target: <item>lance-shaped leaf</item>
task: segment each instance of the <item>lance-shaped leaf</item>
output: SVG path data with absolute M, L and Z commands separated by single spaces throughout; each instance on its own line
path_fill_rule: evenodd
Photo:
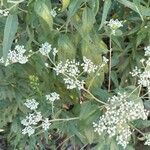
M 15 35 L 17 31 L 18 25 L 18 19 L 17 15 L 9 15 L 7 18 L 4 30 L 3 46 L 3 56 L 4 60 L 6 60 L 8 52 L 11 48 L 12 43 L 14 39 Z

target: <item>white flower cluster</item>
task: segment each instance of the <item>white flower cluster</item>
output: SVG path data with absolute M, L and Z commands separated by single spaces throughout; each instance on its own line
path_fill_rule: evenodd
M 45 96 L 46 98 L 46 100 L 50 101 L 52 104 L 55 100 L 59 100 L 60 99 L 60 95 L 55 92 L 51 93 Z
M 19 62 L 20 64 L 24 64 L 28 61 L 28 57 L 26 56 L 25 55 L 26 50 L 25 50 L 24 46 L 16 45 L 17 46 L 13 49 L 15 50 L 9 50 L 8 55 L 6 60 L 6 64 L 4 61 L 3 57 L 1 57 L 0 62 L 1 63 L 5 63 L 5 66 L 8 66 L 10 64 Z
M 146 145 L 150 146 L 150 134 L 149 134 L 145 136 L 146 140 L 144 144 L 145 145 Z
M 82 81 L 78 80 L 78 77 L 80 73 L 79 66 L 80 64 L 74 60 L 70 61 L 68 60 L 67 59 L 65 63 L 61 62 L 53 69 L 56 71 L 56 75 L 63 74 L 65 76 L 63 80 L 64 80 L 65 84 L 67 85 L 67 89 L 73 89 L 77 87 L 78 89 L 82 89 L 84 86 L 84 81 Z
M 148 87 L 146 88 L 150 89 L 150 46 L 148 46 L 144 48 L 145 52 L 145 56 L 149 57 L 146 59 L 148 60 L 142 59 L 141 62 L 144 66 L 144 71 L 140 73 L 139 71 L 139 74 L 137 76 L 139 77 L 138 84 L 140 84 L 144 87 Z
M 115 35 L 115 31 L 124 25 L 121 23 L 124 21 L 119 21 L 118 19 L 114 20 L 115 19 L 110 19 L 110 21 L 106 21 L 106 25 L 112 30 L 112 34 Z
M 3 9 L 5 10 L 0 9 L 0 16 L 4 16 L 5 17 L 9 15 L 9 11 L 7 9 Z
M 93 73 L 97 70 L 98 66 L 94 65 L 94 63 L 89 59 L 87 59 L 84 55 L 83 59 L 84 63 L 80 65 L 83 66 L 84 73 L 85 72 L 89 73 L 93 72 Z
M 123 94 L 118 93 L 118 96 L 113 96 L 113 97 L 108 99 L 109 104 L 106 108 L 107 110 L 104 115 L 101 116 L 98 122 L 98 123 L 93 122 L 93 127 L 95 128 L 95 132 L 98 132 L 98 134 L 106 133 L 110 136 L 108 137 L 116 136 L 116 141 L 125 148 L 129 142 L 130 138 L 132 133 L 130 127 L 128 123 L 135 120 L 139 119 L 146 120 L 149 112 L 147 112 L 144 108 L 143 104 L 140 102 L 129 101 L 129 99 L 125 93 Z
M 24 104 L 26 107 L 32 110 L 38 109 L 37 108 L 39 104 L 35 99 L 27 99 L 25 103 Z
M 150 46 L 148 46 L 144 48 L 145 52 L 145 56 L 150 56 Z
M 144 71 L 142 71 L 139 69 L 137 68 L 139 67 L 135 67 L 135 69 L 133 69 L 133 71 L 129 73 L 134 77 L 137 76 L 138 78 L 138 84 L 143 86 L 144 87 L 148 87 L 146 88 L 150 89 L 150 56 L 149 58 L 150 54 L 150 46 L 148 46 L 144 48 L 145 52 L 145 56 L 149 57 L 147 59 L 147 60 L 143 58 L 143 59 L 140 60 L 140 61 L 144 67 Z
M 139 78 L 138 83 L 142 85 L 144 87 L 148 87 L 149 89 L 150 85 L 150 71 L 146 71 L 146 69 L 144 72 L 139 75 Z
M 136 66 L 132 71 L 132 72 L 129 73 L 133 76 L 131 77 L 133 77 L 137 76 L 141 74 L 141 70 Z
M 45 118 L 42 123 L 42 127 L 45 131 L 49 129 L 49 127 L 51 124 L 48 118 Z
M 47 42 L 44 43 L 44 45 L 43 43 L 41 48 L 39 48 L 40 53 L 45 56 L 48 56 L 51 51 L 52 51 L 53 55 L 55 56 L 57 54 L 58 50 L 56 48 L 52 48 L 52 45 Z
M 66 60 L 66 61 L 64 64 L 62 61 L 56 65 L 57 66 L 53 69 L 56 71 L 56 75 L 63 74 L 64 76 L 64 78 L 63 79 L 67 87 L 67 89 L 71 89 L 78 88 L 80 90 L 84 88 L 85 81 L 83 80 L 79 80 L 79 78 L 82 73 L 86 73 L 91 74 L 89 73 L 94 73 L 98 70 L 99 70 L 106 64 L 108 60 L 104 57 L 103 59 L 103 63 L 100 65 L 94 65 L 94 64 L 91 60 L 86 58 L 87 57 L 83 57 L 83 63 L 79 64 L 81 63 L 74 61 L 76 60 L 69 61 L 71 60 Z M 81 72 L 80 69 L 84 71 Z
M 50 14 L 53 16 L 51 17 L 55 17 L 57 15 L 56 8 L 53 8 L 50 12 Z
M 22 130 L 22 134 L 28 134 L 28 136 L 30 136 L 35 133 L 35 131 L 36 125 L 37 125 L 41 122 L 42 122 L 41 124 L 43 129 L 45 130 L 49 129 L 50 124 L 51 124 L 48 118 L 43 118 L 41 114 L 41 112 L 39 112 L 35 109 L 39 108 L 37 106 L 40 104 L 34 99 L 30 99 L 32 100 L 27 99 L 27 100 L 24 104 L 25 106 L 35 112 L 31 113 L 29 113 L 29 115 L 25 117 L 26 118 L 22 120 L 21 123 L 21 124 L 25 126 L 26 127 Z

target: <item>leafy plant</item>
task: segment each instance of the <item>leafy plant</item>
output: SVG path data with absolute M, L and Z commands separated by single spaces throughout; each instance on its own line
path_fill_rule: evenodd
M 150 24 L 150 2 L 145 0 L 107 0 L 103 1 L 95 0 L 19 0 L 1 0 L 0 5 L 0 53 L 1 57 L 0 62 L 0 134 L 7 138 L 8 145 L 8 149 L 68 149 L 71 147 L 74 149 L 91 149 L 95 150 L 118 149 L 135 149 L 140 142 L 143 149 L 150 149 L 142 143 L 150 146 L 149 129 L 150 126 L 148 113 L 149 109 L 149 78 Z M 40 120 L 33 120 L 38 117 Z M 109 131 L 113 128 L 114 132 Z M 125 139 L 121 142 L 124 137 Z

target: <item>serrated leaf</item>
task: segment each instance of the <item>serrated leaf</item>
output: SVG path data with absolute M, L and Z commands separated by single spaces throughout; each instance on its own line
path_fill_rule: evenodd
M 9 15 L 7 18 L 4 30 L 3 46 L 3 56 L 4 60 L 6 60 L 8 52 L 11 48 L 13 40 L 14 40 L 15 35 L 17 31 L 18 25 L 18 19 L 17 15 Z

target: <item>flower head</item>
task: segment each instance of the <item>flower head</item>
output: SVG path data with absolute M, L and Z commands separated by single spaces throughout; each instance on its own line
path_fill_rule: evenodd
M 55 100 L 59 100 L 60 98 L 59 94 L 56 93 L 56 92 L 52 92 L 54 93 L 51 93 L 45 96 L 47 101 L 48 99 L 50 102 L 54 102 Z
M 3 9 L 5 10 L 0 9 L 0 16 L 4 16 L 5 17 L 9 15 L 9 11 L 7 9 Z
M 95 132 L 97 132 L 101 135 L 103 133 L 105 133 L 109 135 L 109 137 L 116 136 L 116 138 L 117 142 L 125 148 L 128 143 L 132 133 L 129 125 L 127 124 L 130 122 L 139 119 L 146 120 L 149 112 L 147 112 L 144 108 L 143 104 L 140 102 L 138 102 L 130 101 L 127 96 L 126 93 L 122 94 L 118 93 L 118 96 L 113 96 L 113 97 L 108 99 L 109 104 L 106 108 L 107 110 L 104 115 L 101 116 L 98 122 L 98 123 L 93 122 L 93 127 L 95 128 Z
M 110 21 L 106 21 L 107 26 L 112 30 L 112 34 L 115 35 L 115 31 L 121 27 L 123 26 L 122 21 L 117 20 L 119 19 L 113 20 L 115 19 L 110 19 Z
M 35 99 L 27 99 L 25 103 L 24 104 L 25 106 L 32 110 L 38 109 L 37 108 L 39 104 Z
M 57 15 L 56 8 L 53 8 L 50 12 L 50 14 L 53 16 L 51 17 L 55 17 Z
M 28 57 L 25 55 L 26 49 L 25 50 L 24 46 L 19 45 L 15 45 L 17 46 L 13 49 L 15 50 L 9 50 L 8 55 L 6 61 L 6 65 L 5 63 L 6 66 L 10 64 L 19 62 L 20 64 L 24 64 L 28 61 Z M 4 61 L 3 57 L 2 57 L 0 62 L 3 63 L 4 63 Z
M 34 134 L 35 130 L 34 128 L 30 126 L 26 126 L 22 131 L 22 134 L 25 134 L 23 135 L 28 134 L 28 136 L 32 136 L 30 135 Z
M 42 127 L 45 131 L 49 129 L 49 127 L 51 124 L 48 118 L 45 118 L 42 123 Z
M 144 48 L 145 52 L 145 56 L 150 56 L 150 46 L 148 46 Z
M 46 43 L 42 44 L 42 46 L 39 50 L 42 55 L 46 56 L 51 52 L 52 48 L 51 44 L 47 43 L 49 42 L 44 42 Z

